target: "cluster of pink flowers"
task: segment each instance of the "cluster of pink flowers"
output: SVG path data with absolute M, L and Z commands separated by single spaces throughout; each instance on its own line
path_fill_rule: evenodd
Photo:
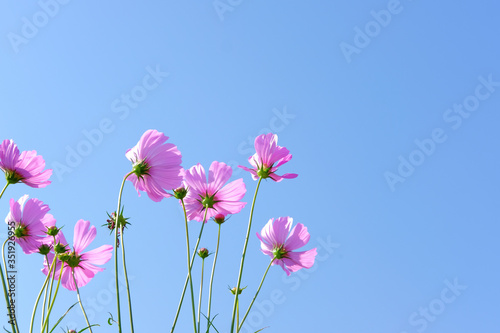
M 207 180 L 205 170 L 200 163 L 186 170 L 181 167 L 181 155 L 174 144 L 162 145 L 168 138 L 158 131 L 148 130 L 143 135 L 136 146 L 127 151 L 127 156 L 133 163 L 134 170 L 143 170 L 133 174 L 131 180 L 138 191 L 146 191 L 154 201 L 159 201 L 164 197 L 172 196 L 166 191 L 177 189 L 183 174 L 183 188 L 187 190 L 187 195 L 183 198 L 186 209 L 188 220 L 202 221 L 206 222 L 217 214 L 225 216 L 238 213 L 245 207 L 246 203 L 239 201 L 244 197 L 246 190 L 245 184 L 241 178 L 226 184 L 232 175 L 231 167 L 222 162 L 213 161 L 210 166 Z M 310 268 L 313 264 L 316 253 L 315 249 L 302 252 L 292 252 L 308 243 L 310 237 L 306 227 L 300 223 L 289 233 L 293 221 L 291 217 L 281 217 L 269 221 L 262 230 L 261 235 L 257 234 L 262 243 L 262 251 L 274 259 L 273 265 L 280 265 L 288 275 L 302 268 Z M 278 139 L 276 134 L 269 133 L 258 136 L 255 140 L 255 154 L 247 159 L 253 168 L 238 166 L 251 173 L 253 180 L 269 178 L 277 182 L 298 177 L 293 173 L 287 173 L 280 176 L 275 173 L 279 167 L 291 160 L 292 156 L 287 148 L 277 145 Z
M 10 210 L 4 221 L 14 229 L 12 237 L 21 247 L 25 254 L 40 253 L 45 254 L 51 260 L 55 257 L 54 246 L 59 243 L 65 249 L 68 245 L 62 232 L 56 228 L 56 221 L 52 215 L 47 213 L 50 209 L 48 205 L 35 198 L 28 199 L 28 195 L 24 195 L 17 201 L 10 199 Z M 45 162 L 41 156 L 37 155 L 36 151 L 24 151 L 20 153 L 16 144 L 11 140 L 4 140 L 0 148 L 0 168 L 4 171 L 8 185 L 22 182 L 29 186 L 36 188 L 41 188 L 48 185 L 52 170 L 44 170 Z M 89 232 L 82 231 L 82 223 L 88 226 L 89 222 L 81 220 L 75 226 L 74 245 L 74 252 L 64 251 L 57 254 L 70 254 L 80 259 L 78 264 L 71 267 L 74 271 L 79 286 L 86 285 L 98 270 L 102 272 L 103 268 L 98 268 L 93 264 L 104 265 L 111 257 L 111 247 L 105 246 L 81 255 L 81 251 L 85 249 L 95 237 L 96 233 L 95 226 Z M 71 269 L 63 269 L 63 276 L 62 283 L 68 290 L 75 290 L 70 280 Z M 46 259 L 42 270 L 46 275 L 48 271 Z M 56 264 L 60 267 L 62 262 L 58 260 Z M 66 261 L 63 266 L 69 267 Z
M 174 196 L 180 203 L 185 211 L 187 232 L 187 221 L 208 222 L 211 218 L 220 226 L 231 215 L 240 213 L 247 203 L 242 201 L 246 193 L 246 187 L 242 178 L 231 181 L 232 168 L 223 162 L 213 161 L 208 170 L 208 176 L 202 164 L 197 164 L 188 169 L 181 167 L 182 156 L 176 145 L 166 142 L 169 138 L 159 131 L 150 129 L 145 132 L 134 147 L 126 151 L 125 156 L 132 164 L 132 169 L 124 178 L 120 192 L 117 211 L 110 214 L 109 229 L 117 228 L 113 245 L 102 245 L 90 251 L 84 252 L 94 240 L 97 233 L 96 227 L 81 218 L 74 226 L 73 246 L 68 243 L 62 231 L 56 225 L 56 219 L 49 213 L 50 207 L 38 199 L 24 195 L 18 200 L 10 199 L 10 210 L 4 221 L 12 228 L 12 238 L 22 249 L 25 254 L 39 253 L 44 255 L 42 271 L 46 276 L 58 281 L 68 290 L 76 290 L 88 284 L 111 258 L 119 243 L 118 236 L 123 237 L 126 221 L 121 204 L 121 195 L 126 180 L 131 181 L 139 196 L 143 191 L 155 202 Z M 261 251 L 272 259 L 269 265 L 279 265 L 287 275 L 302 269 L 313 267 L 317 249 L 296 251 L 309 243 L 310 235 L 306 227 L 299 222 L 292 229 L 293 219 L 287 216 L 270 219 L 257 236 L 261 243 Z M 0 168 L 5 174 L 7 183 L 0 195 L 0 199 L 8 186 L 21 182 L 33 188 L 42 188 L 50 184 L 51 169 L 45 169 L 45 160 L 34 151 L 20 151 L 12 140 L 4 140 L 0 146 Z M 238 166 L 249 172 L 254 180 L 260 180 L 269 178 L 276 182 L 297 177 L 297 174 L 289 173 L 278 175 L 278 168 L 291 160 L 292 156 L 287 148 L 278 146 L 277 135 L 270 133 L 258 136 L 255 140 L 255 154 L 247 159 L 252 167 Z M 205 259 L 210 253 L 207 249 L 203 248 L 197 253 Z M 193 258 L 190 262 L 188 249 L 188 268 L 190 272 Z M 253 210 L 252 206 L 248 232 L 250 232 Z M 244 259 L 248 239 L 247 235 L 243 255 Z M 118 318 L 120 318 L 120 307 L 118 302 Z M 207 317 L 210 322 L 210 304 Z M 238 287 L 241 279 L 241 265 Z M 121 331 L 121 321 L 117 321 Z M 217 256 L 215 252 L 214 267 Z

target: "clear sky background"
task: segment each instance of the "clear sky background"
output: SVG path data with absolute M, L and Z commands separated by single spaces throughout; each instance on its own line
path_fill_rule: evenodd
M 164 132 L 182 153 L 185 169 L 199 162 L 207 168 L 214 159 L 236 166 L 253 154 L 253 139 L 261 133 L 274 132 L 294 156 L 279 172 L 298 172 L 298 179 L 263 183 L 258 197 L 243 282 L 242 309 L 249 303 L 270 259 L 260 252 L 256 234 L 271 217 L 290 216 L 307 226 L 312 238 L 306 249 L 318 247 L 316 266 L 287 277 L 280 267 L 272 267 L 244 332 L 269 327 L 263 332 L 331 332 L 348 333 L 495 332 L 500 325 L 499 214 L 500 71 L 499 20 L 500 5 L 494 1 L 433 1 L 409 0 L 339 1 L 248 1 L 244 0 L 190 1 L 0 1 L 0 139 L 14 139 L 21 150 L 36 150 L 54 170 L 51 186 L 36 190 L 21 184 L 9 187 L 0 204 L 0 215 L 7 216 L 9 199 L 26 194 L 46 202 L 70 241 L 76 220 L 85 218 L 98 227 L 98 236 L 89 249 L 112 242 L 105 224 L 108 212 L 115 211 L 120 182 L 132 166 L 124 155 L 148 128 Z M 155 204 L 145 194 L 139 197 L 129 181 L 124 191 L 125 212 L 132 224 L 126 234 L 136 332 L 169 332 L 186 272 L 184 221 L 178 202 L 172 198 Z M 223 225 L 221 251 L 216 272 L 213 312 L 219 314 L 214 323 L 221 332 L 228 332 L 233 298 L 227 288 L 236 284 L 237 272 L 251 204 Z M 112 262 L 80 291 L 92 322 L 102 325 L 94 332 L 117 332 L 106 323 L 110 311 L 116 317 Z M 22 331 L 26 332 L 35 297 L 43 281 L 40 256 L 24 256 L 18 248 L 18 315 Z M 75 294 L 62 289 L 53 316 L 62 314 L 77 299 Z M 62 322 L 63 327 L 82 328 L 85 320 L 76 306 Z M 244 201 L 251 202 L 256 183 L 247 173 L 235 168 L 232 179 L 243 178 L 248 189 Z M 215 251 L 217 225 L 208 223 L 201 245 Z M 189 308 L 184 306 L 176 332 L 191 332 L 192 326 Z M 189 222 L 193 245 L 201 223 Z M 127 333 L 127 311 L 123 303 L 124 329 Z M 193 274 L 198 282 L 200 269 L 197 264 Z M 6 315 L 0 315 L 0 324 L 6 326 Z

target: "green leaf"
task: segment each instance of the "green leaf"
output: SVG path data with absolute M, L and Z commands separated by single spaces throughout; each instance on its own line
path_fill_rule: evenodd
M 79 303 L 77 302 L 75 303 L 68 308 L 68 309 L 63 315 L 56 323 L 54 327 L 51 329 L 49 333 L 52 333 L 54 330 L 59 324 L 71 309 L 77 304 Z
M 84 328 L 77 333 L 80 333 L 86 330 L 91 328 L 92 327 L 97 326 L 101 326 L 97 324 L 92 324 L 94 325 L 91 325 L 87 327 Z
M 220 333 L 213 324 L 213 322 L 217 316 L 219 314 L 217 314 L 211 319 L 213 320 L 208 322 L 210 328 L 211 325 L 215 330 L 218 333 Z M 202 314 L 208 321 L 208 318 L 202 313 Z M 207 333 L 209 332 L 209 329 L 207 329 Z

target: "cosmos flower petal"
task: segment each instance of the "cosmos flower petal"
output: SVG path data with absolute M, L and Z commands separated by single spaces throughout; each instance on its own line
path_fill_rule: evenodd
M 71 268 L 65 264 L 64 265 L 61 277 L 60 275 L 61 283 L 65 288 L 69 290 L 74 291 L 76 290 L 72 275 L 71 274 Z M 60 270 L 60 265 L 57 274 L 56 272 L 58 278 L 61 271 Z M 75 276 L 78 277 L 78 275 Z
M 283 258 L 284 263 L 288 266 L 293 273 L 301 268 L 310 268 L 314 265 L 315 257 L 317 254 L 317 249 L 310 249 L 312 250 L 297 252 L 288 252 L 288 258 Z
M 14 170 L 18 161 L 20 155 L 19 150 L 17 146 L 12 140 L 4 140 L 0 146 L 0 167 L 4 170 Z
M 304 246 L 308 243 L 310 239 L 310 235 L 307 230 L 307 227 L 300 223 L 298 223 L 291 231 L 289 236 L 285 243 L 285 247 L 287 251 L 291 251 L 295 250 Z
M 28 197 L 28 195 L 25 195 L 22 197 L 17 201 L 13 200 L 15 199 L 10 199 L 10 210 L 6 218 L 5 222 L 8 223 L 14 221 L 21 221 L 22 215 L 22 211 L 21 209 L 24 205 L 24 203 Z
M 272 154 L 275 149 L 277 145 L 277 135 L 273 135 L 272 133 L 267 133 L 269 134 L 264 134 L 256 137 L 254 144 L 257 156 L 259 156 L 258 162 L 266 164 L 272 164 L 271 158 Z
M 252 177 L 254 180 L 258 180 L 259 178 L 259 176 L 258 176 L 256 171 L 254 169 L 250 169 L 244 166 L 238 165 L 238 167 L 242 169 L 251 173 Z
M 236 180 L 228 184 L 224 185 L 229 179 L 232 173 L 231 167 L 221 162 L 213 161 L 209 170 L 208 181 L 203 166 L 198 164 L 185 171 L 184 184 L 188 191 L 186 196 L 183 200 L 185 205 L 188 218 L 190 220 L 202 221 L 206 210 L 206 219 L 207 221 L 212 217 L 219 213 L 226 215 L 234 214 L 239 212 L 247 204 L 239 201 L 245 196 L 246 188 L 242 179 Z M 203 200 L 212 201 L 214 204 L 209 204 Z M 202 205 L 207 205 L 207 209 Z
M 223 201 L 237 201 L 241 200 L 244 196 L 246 192 L 246 188 L 245 183 L 244 183 L 242 178 L 241 178 L 231 182 L 218 191 L 217 196 L 218 197 L 222 197 L 226 200 Z
M 262 232 L 263 237 L 266 238 L 269 243 L 274 245 L 277 244 L 285 244 L 286 239 L 288 235 L 291 225 L 293 221 L 292 218 L 281 217 L 274 220 L 270 219 L 268 223 L 264 228 Z
M 147 130 L 141 137 L 137 144 L 126 152 L 125 156 L 133 163 L 134 169 L 138 165 L 144 165 L 144 169 L 135 171 L 135 173 L 130 175 L 127 179 L 132 182 L 139 195 L 141 191 L 146 192 L 149 198 L 156 202 L 160 202 L 163 198 L 172 196 L 166 191 L 175 189 L 181 185 L 183 178 L 183 170 L 181 166 L 182 160 L 182 155 L 175 145 L 170 143 L 165 143 L 169 138 L 156 130 Z
M 277 260 L 271 265 L 278 265 L 284 270 L 288 277 L 289 276 L 291 275 L 291 272 L 288 266 L 286 266 L 284 261 L 282 260 Z
M 225 215 L 230 215 L 238 213 L 245 207 L 246 203 L 247 202 L 231 201 L 222 201 L 213 206 L 216 213 L 219 213 Z
M 24 206 L 23 213 L 23 219 L 24 223 L 29 224 L 36 225 L 38 228 L 44 225 L 41 221 L 42 219 L 47 213 L 50 209 L 49 209 L 48 205 L 44 205 L 40 200 L 33 198 L 34 199 L 27 200 Z
M 69 267 L 68 262 L 63 262 L 63 273 L 61 277 L 61 282 L 64 287 L 69 290 L 76 290 L 73 279 L 72 270 L 73 272 L 79 288 L 85 286 L 95 275 L 105 269 L 96 265 L 102 265 L 106 263 L 111 259 L 113 248 L 111 245 L 103 245 L 93 250 L 83 253 L 81 252 L 94 240 L 96 231 L 95 226 L 90 226 L 90 222 L 83 220 L 79 220 L 76 224 L 74 230 L 74 242 L 73 251 L 68 254 L 80 260 L 76 264 L 72 264 L 73 267 Z M 53 252 L 47 255 L 49 260 L 44 262 L 44 267 L 42 271 L 46 276 L 48 273 L 48 265 L 52 264 L 54 256 Z M 61 267 L 61 261 L 57 260 L 57 265 L 55 275 L 57 280 Z M 64 235 L 60 231 L 61 242 L 65 241 Z
M 94 264 L 99 265 L 103 265 L 107 263 L 111 258 L 112 256 L 113 246 L 109 245 L 103 245 L 95 249 L 82 254 L 82 260 L 91 262 Z
M 24 253 L 27 254 L 38 252 L 39 247 L 46 242 L 46 228 L 44 221 L 53 219 L 53 216 L 46 213 L 51 209 L 41 201 L 35 198 L 29 199 L 28 195 L 23 195 L 17 202 L 13 199 L 10 200 L 10 210 L 6 217 L 5 222 L 16 229 L 24 230 L 22 236 L 14 237 L 14 241 L 20 245 Z
M 198 164 L 185 171 L 184 181 L 189 189 L 188 194 L 191 192 L 203 192 L 206 188 L 206 178 L 205 171 L 202 165 L 198 163 Z
M 270 178 L 275 181 L 279 182 L 284 179 L 289 179 L 297 177 L 297 174 L 287 174 L 280 176 L 275 173 L 279 167 L 289 161 L 292 157 L 288 149 L 277 145 L 278 139 L 276 134 L 269 133 L 267 134 L 263 134 L 255 138 L 255 147 L 256 153 L 249 157 L 249 162 L 253 168 L 249 168 L 242 166 L 238 166 L 242 169 L 251 173 L 253 179 L 256 180 L 260 178 Z
M 230 178 L 232 174 L 232 168 L 224 163 L 222 162 L 213 161 L 209 169 L 208 181 L 209 191 L 214 193 L 220 190 L 223 186 Z
M 77 253 L 81 253 L 95 238 L 97 233 L 95 226 L 90 227 L 90 222 L 82 219 L 77 221 L 74 230 L 74 240 L 73 238 L 74 249 Z
M 45 166 L 45 162 L 42 156 L 37 155 L 36 151 L 24 151 L 19 154 L 19 150 L 13 140 L 4 140 L 0 146 L 0 167 L 7 175 L 11 174 L 17 177 L 13 183 L 20 181 L 33 188 L 41 188 L 46 186 L 51 183 L 49 179 L 52 174 L 52 170 L 49 169 L 44 171 Z
M 266 225 L 262 228 L 261 233 L 257 233 L 257 236 L 261 242 L 261 251 L 273 259 L 273 265 L 279 265 L 285 271 L 287 275 L 302 268 L 309 268 L 313 266 L 317 253 L 316 248 L 310 250 L 299 252 L 293 251 L 309 243 L 310 236 L 306 228 L 303 224 L 299 223 L 292 229 L 290 228 L 294 220 L 290 217 L 281 217 L 276 219 L 270 219 Z

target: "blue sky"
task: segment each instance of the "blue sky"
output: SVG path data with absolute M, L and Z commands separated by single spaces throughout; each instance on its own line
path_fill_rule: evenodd
M 264 183 L 258 196 L 243 285 L 247 285 L 241 304 L 249 304 L 268 262 L 255 235 L 271 217 L 290 216 L 307 226 L 312 238 L 307 248 L 318 247 L 317 264 L 288 278 L 278 266 L 271 269 L 244 332 L 269 327 L 264 332 L 412 333 L 493 331 L 500 325 L 497 253 L 500 249 L 498 159 L 500 90 L 498 3 L 493 1 L 427 2 L 414 0 L 354 1 L 256 1 L 234 0 L 198 1 L 96 1 L 42 0 L 30 2 L 0 2 L 0 139 L 14 139 L 21 150 L 36 150 L 54 171 L 50 187 L 35 190 L 20 184 L 9 187 L 0 204 L 0 213 L 7 215 L 9 199 L 28 194 L 47 203 L 69 239 L 77 219 L 86 219 L 99 228 L 93 247 L 112 243 L 104 226 L 108 212 L 115 210 L 121 179 L 132 167 L 124 155 L 148 128 L 164 132 L 181 151 L 186 169 L 199 162 L 207 168 L 214 159 L 237 167 L 253 153 L 252 140 L 261 133 L 274 132 L 294 156 L 280 171 L 299 173 L 298 179 Z M 136 331 L 169 330 L 186 273 L 184 222 L 177 200 L 169 199 L 155 204 L 146 195 L 138 196 L 130 182 L 124 189 L 125 210 L 132 224 L 126 237 Z M 228 332 L 232 299 L 226 287 L 235 284 L 250 205 L 223 226 L 221 250 L 215 283 L 213 311 L 219 314 L 215 322 L 220 332 Z M 106 324 L 109 311 L 115 315 L 112 266 L 110 262 L 80 293 L 98 332 L 117 332 Z M 27 330 L 34 299 L 42 283 L 41 258 L 17 252 L 18 309 L 22 332 Z M 61 315 L 77 299 L 75 294 L 62 290 L 54 312 Z M 244 178 L 247 188 L 246 202 L 251 202 L 256 183 L 244 172 L 235 167 L 232 179 Z M 76 306 L 62 323 L 66 328 L 84 327 L 83 318 Z M 215 250 L 217 227 L 212 223 L 206 227 L 201 245 Z M 192 330 L 189 308 L 183 309 L 176 332 Z M 189 222 L 193 243 L 200 223 Z M 196 282 L 201 270 L 195 266 Z

